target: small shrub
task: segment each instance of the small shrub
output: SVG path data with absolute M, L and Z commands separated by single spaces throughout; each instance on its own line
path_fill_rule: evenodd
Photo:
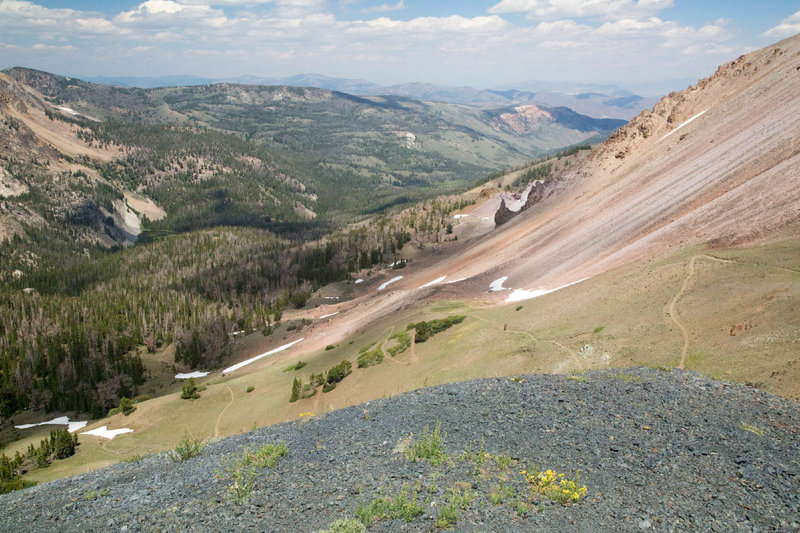
M 265 444 L 253 452 L 251 462 L 258 468 L 271 468 L 275 466 L 280 458 L 286 456 L 288 452 L 288 449 L 284 442 L 277 444 Z
M 492 487 L 489 493 L 489 501 L 494 505 L 500 505 L 514 497 L 514 492 L 512 488 L 506 486 L 502 483 L 501 483 Z
M 204 440 L 196 439 L 191 439 L 188 435 L 183 437 L 177 446 L 169 452 L 170 459 L 174 462 L 178 462 L 187 460 L 200 454 L 207 445 Z
M 189 378 L 184 384 L 182 388 L 181 399 L 196 399 L 200 397 L 196 383 L 194 378 Z
M 523 309 L 523 305 L 518 305 L 515 309 L 515 311 L 519 311 Z
M 246 392 L 249 393 L 253 391 L 255 387 L 251 385 L 247 387 Z
M 133 401 L 125 396 L 120 399 L 120 403 L 118 407 L 113 408 L 109 411 L 108 416 L 113 416 L 117 414 L 122 413 L 127 416 L 134 412 L 137 408 L 133 403 Z
M 303 368 L 307 365 L 307 362 L 301 361 L 299 361 L 295 364 L 291 365 L 288 367 L 284 369 L 284 372 L 294 371 L 299 370 Z
M 406 449 L 405 454 L 407 459 L 413 462 L 420 460 L 429 461 L 432 465 L 437 466 L 446 461 L 448 457 L 444 449 L 440 424 L 438 421 L 432 433 L 428 426 L 424 427 L 423 432 L 419 439 L 415 441 Z
M 440 508 L 438 517 L 434 524 L 435 527 L 439 529 L 452 529 L 457 521 L 458 515 L 458 509 L 456 505 L 450 503 Z
M 322 388 L 322 393 L 327 393 L 335 389 L 337 385 L 337 383 L 325 383 Z
M 329 384 L 334 384 L 339 382 L 352 373 L 352 364 L 347 360 L 343 360 L 342 362 L 329 369 L 326 375 L 325 381 Z
M 326 351 L 329 351 L 335 349 L 336 346 L 332 345 L 327 345 L 325 348 Z
M 152 399 L 150 395 L 144 394 L 140 394 L 134 399 L 134 403 L 139 403 Z
M 598 326 L 600 327 L 596 327 L 593 331 L 594 334 L 598 334 L 603 331 L 604 327 L 605 326 Z
M 108 488 L 104 488 L 97 491 L 91 490 L 87 491 L 84 495 L 84 499 L 88 501 L 92 501 L 100 497 L 104 497 L 110 493 L 110 491 Z

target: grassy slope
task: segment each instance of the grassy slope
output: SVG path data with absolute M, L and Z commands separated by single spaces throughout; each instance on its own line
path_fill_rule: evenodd
M 753 383 L 769 391 L 794 399 L 800 398 L 800 365 L 797 353 L 800 289 L 800 244 L 795 239 L 755 247 L 730 250 L 685 249 L 647 263 L 629 265 L 537 299 L 492 308 L 475 301 L 461 302 L 440 301 L 405 309 L 375 323 L 332 349 L 298 357 L 290 352 L 280 354 L 257 371 L 246 374 L 207 378 L 208 389 L 195 401 L 180 400 L 177 393 L 143 402 L 129 418 L 119 415 L 93 424 L 135 428 L 134 433 L 109 442 L 84 435 L 76 456 L 31 474 L 30 480 L 48 480 L 109 464 L 137 454 L 147 454 L 173 447 L 182 436 L 209 437 L 239 433 L 253 426 L 299 419 L 301 413 L 312 412 L 319 416 L 330 410 L 426 386 L 484 376 L 512 375 L 524 372 L 568 372 L 607 366 L 678 366 L 684 342 L 682 333 L 669 316 L 669 307 L 688 275 L 687 287 L 675 304 L 675 315 L 690 335 L 686 367 L 728 380 Z M 373 342 L 381 343 L 410 322 L 455 314 L 468 314 L 466 321 L 368 370 L 355 368 L 358 348 Z M 288 400 L 292 378 L 326 370 L 343 359 L 353 361 L 355 371 L 332 392 L 290 404 Z M 286 367 L 299 358 L 310 364 L 297 372 L 283 372 Z M 5 448 L 6 454 L 28 445 L 28 437 Z M 744 326 L 734 337 L 730 334 L 732 325 Z M 695 272 L 690 276 L 689 261 L 695 256 Z M 263 343 L 252 335 L 248 343 Z

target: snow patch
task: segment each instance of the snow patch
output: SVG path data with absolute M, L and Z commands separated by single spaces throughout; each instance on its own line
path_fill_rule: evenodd
M 516 289 L 510 294 L 506 300 L 507 303 L 522 301 L 534 298 L 557 291 L 559 290 L 581 282 L 589 278 L 583 278 L 583 279 L 551 289 L 538 289 L 534 290 Z
M 254 357 L 242 362 L 236 364 L 230 367 L 223 370 L 223 374 L 229 373 L 235 371 L 260 359 L 279 352 L 285 350 L 290 347 L 304 340 L 304 337 L 284 345 Z
M 443 282 L 446 277 L 447 276 L 442 276 L 421 286 L 420 289 L 429 287 L 437 284 Z
M 78 113 L 72 109 L 68 107 L 61 106 L 57 106 L 57 109 L 74 116 L 78 116 Z
M 237 336 L 245 332 L 243 331 L 245 330 L 241 330 L 232 332 L 233 337 L 234 336 Z
M 446 282 L 446 284 L 452 284 L 460 282 L 465 280 L 469 278 L 467 277 L 462 277 L 464 278 L 460 278 Z
M 195 371 L 190 373 L 179 373 L 175 375 L 175 379 L 180 379 L 201 378 L 207 376 L 210 372 Z
M 135 430 L 128 428 L 122 428 L 113 430 L 109 430 L 105 425 L 98 428 L 88 431 L 82 433 L 80 434 L 99 436 L 97 437 L 105 438 L 110 440 L 121 434 L 133 432 Z
M 37 426 L 46 425 L 68 425 L 68 433 L 72 433 L 86 426 L 88 422 L 86 421 L 70 421 L 68 416 L 63 416 L 61 417 L 55 418 L 49 421 L 39 423 L 16 425 L 15 428 L 20 429 L 26 429 Z
M 508 276 L 504 276 L 492 282 L 490 285 L 489 291 L 496 291 L 509 290 L 503 287 L 504 282 L 508 279 Z
M 470 216 L 467 214 L 457 214 L 452 218 L 457 219 L 464 218 Z
M 355 280 L 355 282 L 353 283 L 357 284 L 361 283 L 365 280 L 358 278 L 360 279 Z
M 319 319 L 323 319 L 331 317 L 336 315 L 340 313 L 339 311 L 332 313 L 321 316 Z
M 705 113 L 709 109 L 706 109 L 697 114 L 684 122 L 674 129 L 659 139 L 656 143 L 656 145 L 686 125 L 698 118 Z
M 397 276 L 384 283 L 377 288 L 377 291 L 380 291 L 384 289 L 389 285 L 402 279 L 403 279 L 404 276 Z

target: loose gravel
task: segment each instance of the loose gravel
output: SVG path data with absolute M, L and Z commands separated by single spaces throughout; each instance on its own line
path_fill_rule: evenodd
M 343 517 L 354 518 L 360 501 L 366 505 L 378 494 L 393 497 L 405 486 L 423 507 L 423 514 L 411 521 L 382 519 L 369 526 L 369 531 L 431 531 L 441 508 L 454 490 L 474 495 L 470 504 L 458 513 L 455 531 L 799 531 L 800 522 L 800 404 L 745 386 L 711 380 L 691 371 L 642 369 L 594 371 L 575 376 L 528 376 L 482 379 L 420 390 L 212 442 L 200 456 L 174 463 L 164 453 L 0 496 L 0 531 L 284 531 L 314 532 Z M 259 468 L 249 502 L 236 505 L 229 497 L 230 480 L 223 469 L 247 447 L 284 441 L 289 451 L 273 468 Z M 588 491 L 585 500 L 566 506 L 533 495 L 519 471 L 535 467 L 570 473 L 578 471 Z M 439 466 L 407 460 L 402 448 L 440 422 L 449 459 Z M 501 504 L 489 494 L 501 484 L 509 496 Z M 508 468 L 499 467 L 493 457 L 504 453 L 514 459 Z M 517 502 L 524 502 L 528 512 L 520 514 Z M 471 460 L 463 460 L 464 450 L 472 451 Z

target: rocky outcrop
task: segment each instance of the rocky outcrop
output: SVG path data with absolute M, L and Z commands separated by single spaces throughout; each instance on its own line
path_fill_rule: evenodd
M 543 199 L 546 191 L 548 188 L 544 181 L 536 180 L 532 185 L 528 193 L 525 203 L 516 211 L 509 209 L 506 204 L 505 198 L 501 199 L 501 204 L 495 214 L 494 219 L 496 226 L 502 225 L 531 207 Z

